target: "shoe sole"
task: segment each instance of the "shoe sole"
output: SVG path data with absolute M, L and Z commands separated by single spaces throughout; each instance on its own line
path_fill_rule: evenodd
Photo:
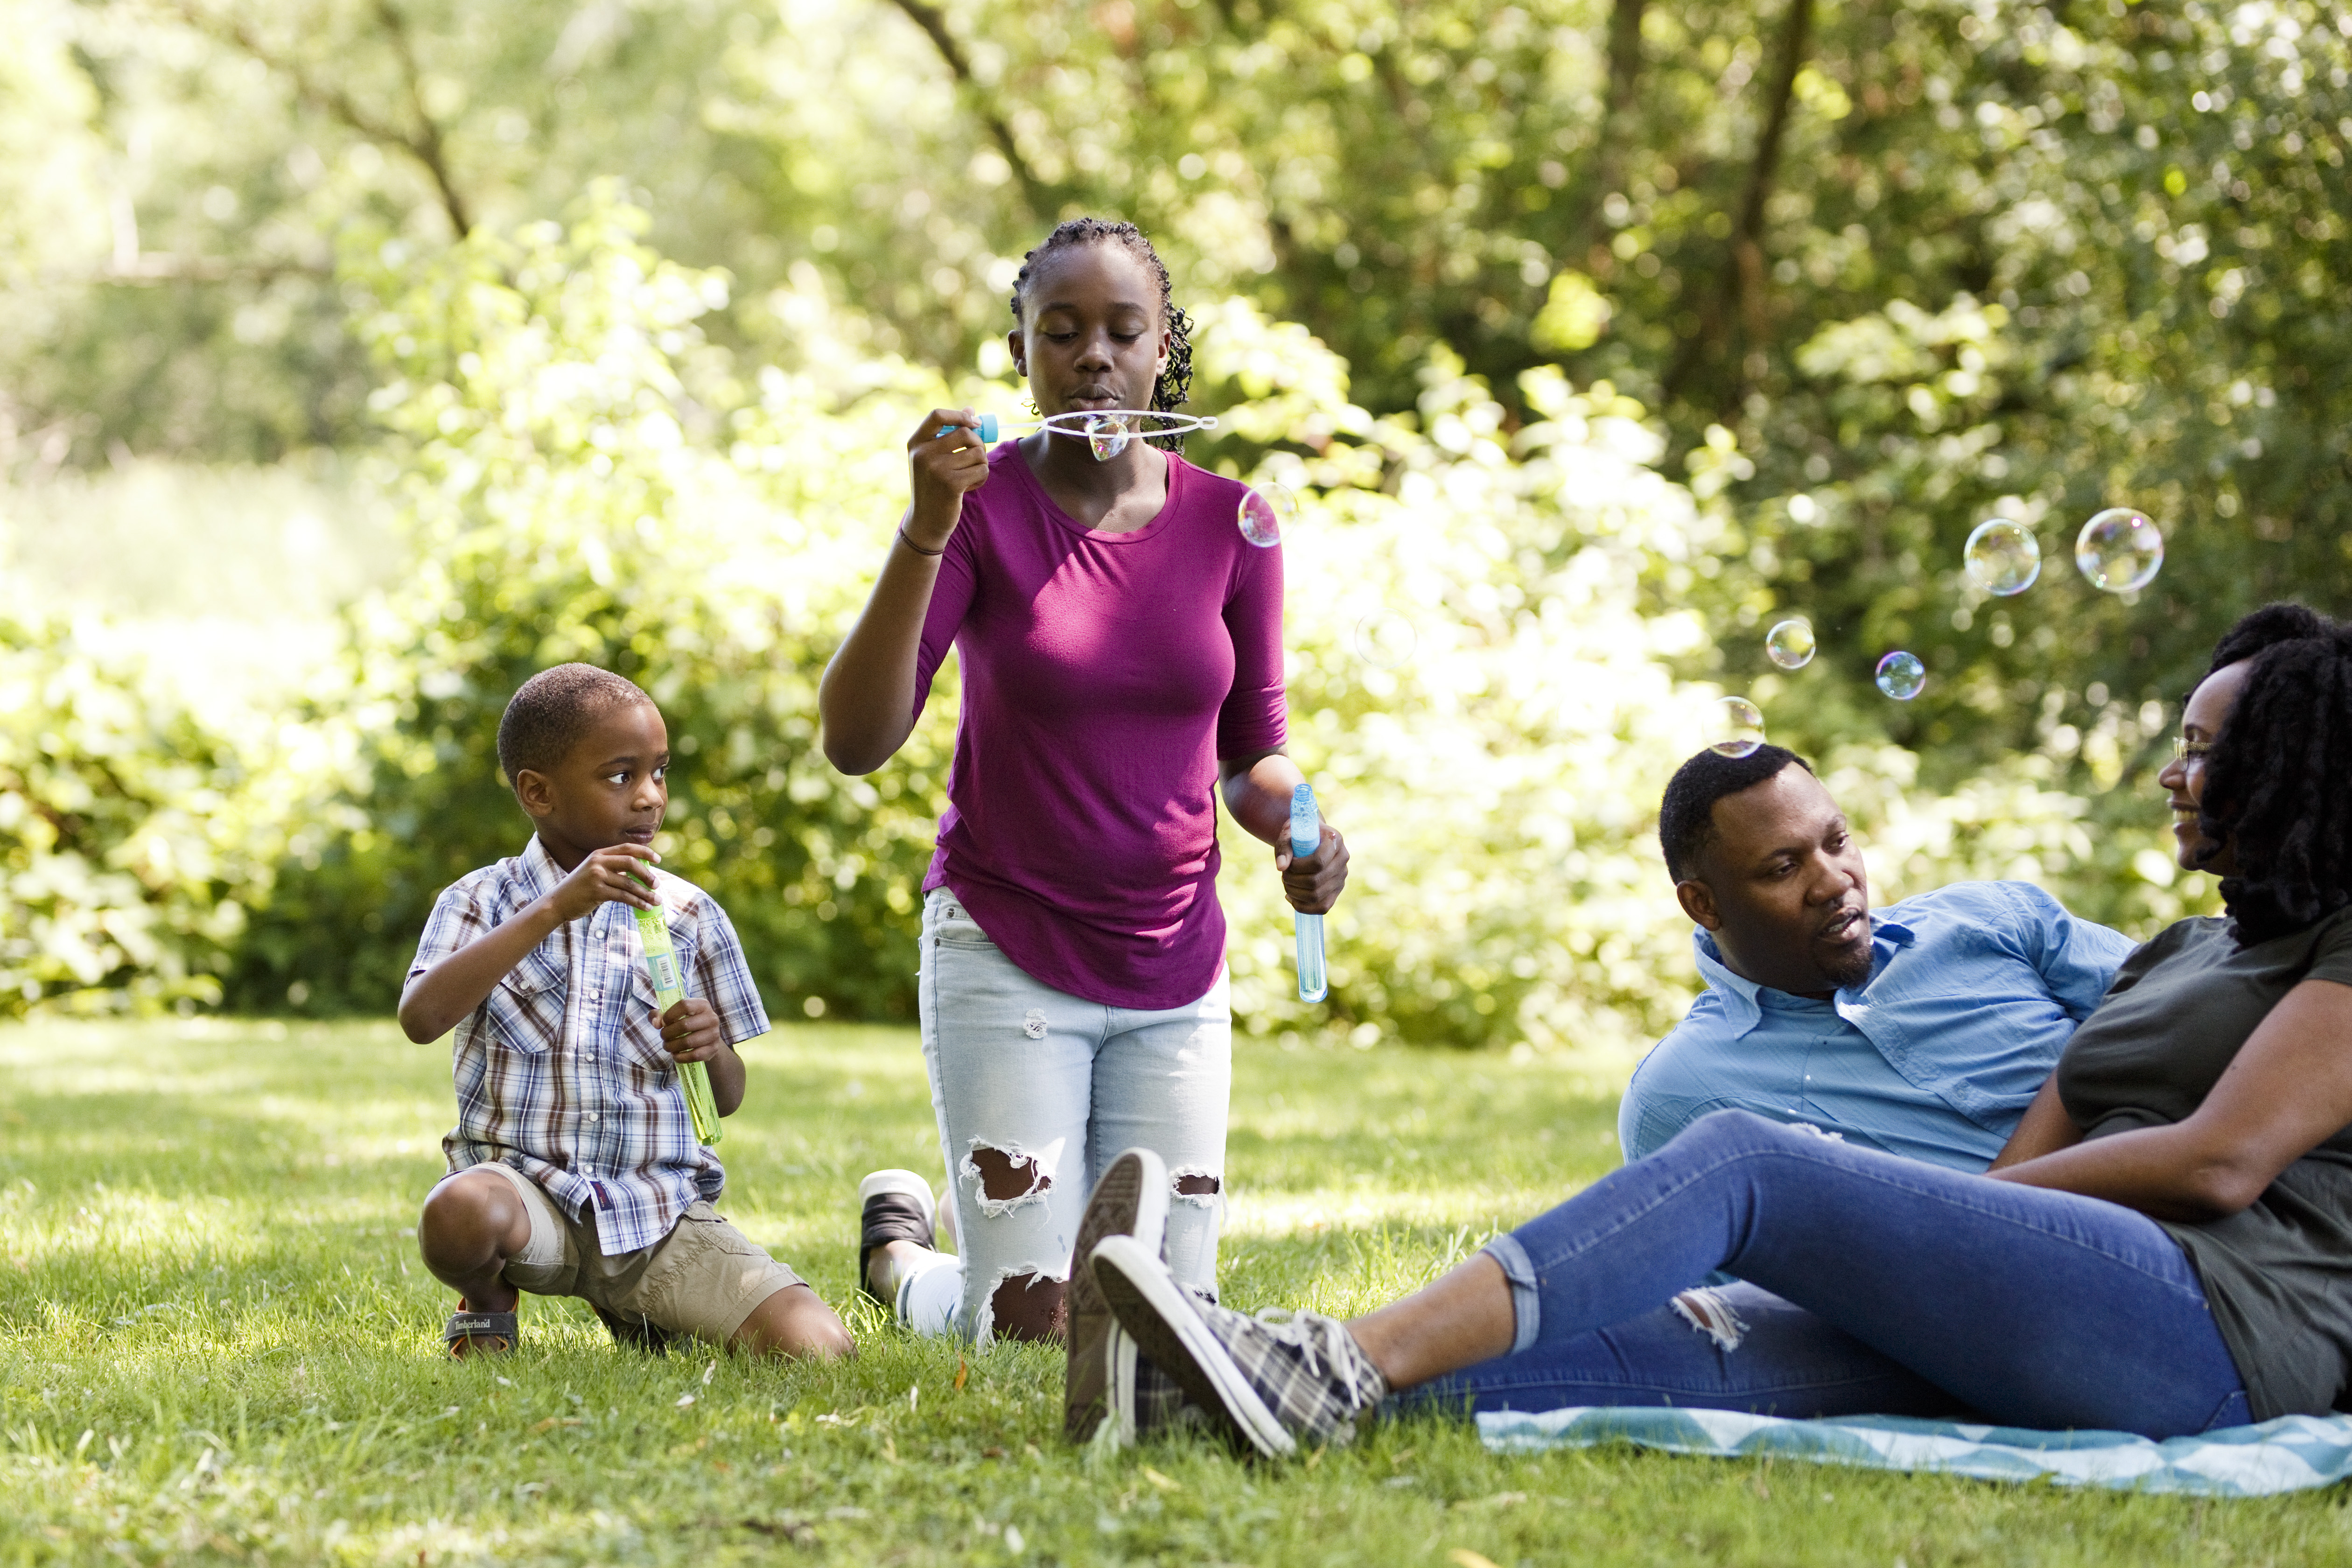
M 1121 1443 L 1135 1436 L 1132 1400 L 1119 1398 L 1121 1387 L 1132 1391 L 1135 1346 L 1118 1328 L 1085 1263 L 1100 1242 L 1114 1236 L 1129 1237 L 1157 1258 L 1163 1246 L 1171 1185 L 1164 1162 L 1153 1152 L 1139 1148 L 1125 1151 L 1111 1162 L 1089 1198 L 1077 1231 L 1067 1292 L 1068 1350 L 1066 1369 L 1066 1434 L 1073 1442 L 1087 1443 L 1106 1417 L 1117 1420 Z M 1100 1364 L 1090 1371 L 1087 1364 L 1092 1359 Z
M 1153 1253 L 1145 1252 L 1130 1237 L 1107 1237 L 1090 1255 L 1089 1267 L 1096 1284 L 1117 1320 L 1151 1363 L 1178 1383 L 1196 1404 L 1221 1419 L 1229 1437 L 1269 1458 L 1295 1454 L 1297 1445 L 1211 1330 L 1191 1299 Z

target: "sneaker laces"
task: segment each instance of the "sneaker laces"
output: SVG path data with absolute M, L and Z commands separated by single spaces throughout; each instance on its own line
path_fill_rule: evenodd
M 1390 1393 L 1385 1379 L 1339 1320 L 1309 1311 L 1268 1307 L 1255 1314 L 1255 1319 L 1276 1342 L 1297 1349 L 1308 1373 L 1328 1379 L 1347 1390 L 1350 1413 L 1372 1407 Z

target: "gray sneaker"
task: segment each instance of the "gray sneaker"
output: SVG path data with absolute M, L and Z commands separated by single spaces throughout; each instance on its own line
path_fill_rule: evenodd
M 1148 1368 L 1138 1369 L 1136 1342 L 1119 1328 L 1084 1263 L 1097 1244 L 1112 1237 L 1129 1240 L 1156 1258 L 1163 1246 L 1171 1183 L 1163 1160 L 1150 1151 L 1134 1147 L 1120 1153 L 1108 1166 L 1091 1194 L 1076 1232 L 1073 1268 L 1066 1292 L 1066 1433 L 1074 1443 L 1090 1442 L 1107 1417 L 1116 1422 L 1115 1438 L 1124 1445 L 1148 1428 L 1139 1419 L 1139 1403 L 1150 1397 L 1143 1390 L 1156 1380 Z
M 1230 1437 L 1269 1458 L 1292 1454 L 1300 1441 L 1341 1445 L 1353 1438 L 1358 1422 L 1389 1393 L 1386 1381 L 1339 1321 L 1318 1314 L 1270 1312 L 1255 1318 L 1201 1302 L 1179 1284 L 1160 1259 L 1126 1237 L 1111 1236 L 1092 1249 L 1088 1270 L 1110 1310 L 1152 1364 L 1171 1378 Z

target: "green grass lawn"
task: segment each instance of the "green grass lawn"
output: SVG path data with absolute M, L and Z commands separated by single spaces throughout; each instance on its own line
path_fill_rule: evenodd
M 451 1300 L 418 1264 L 411 1229 L 452 1112 L 446 1047 L 409 1046 L 391 1026 L 198 1022 L 17 1026 L 0 1032 L 0 1308 L 7 1388 L 0 1437 L 0 1562 L 721 1563 L 752 1559 L 850 1563 L 2314 1563 L 2352 1560 L 2341 1492 L 2223 1504 L 1608 1450 L 1496 1459 L 1460 1424 L 1429 1417 L 1386 1423 L 1356 1447 L 1276 1467 L 1244 1464 L 1194 1437 L 1092 1460 L 1060 1441 L 1058 1357 L 1008 1345 L 981 1356 L 899 1336 L 851 1300 L 856 1177 L 882 1163 L 939 1171 L 919 1050 L 909 1031 L 797 1026 L 752 1046 L 751 1100 L 726 1139 L 731 1215 L 841 1304 L 865 1345 L 855 1363 L 803 1369 L 690 1352 L 656 1360 L 621 1352 L 576 1303 L 529 1300 L 523 1352 L 495 1363 L 451 1363 L 436 1338 Z M 1401 1292 L 1614 1163 L 1612 1091 L 1555 1065 L 1396 1051 L 1285 1051 L 1245 1043 L 1237 1074 L 1224 1279 L 1228 1302 L 1356 1311 Z

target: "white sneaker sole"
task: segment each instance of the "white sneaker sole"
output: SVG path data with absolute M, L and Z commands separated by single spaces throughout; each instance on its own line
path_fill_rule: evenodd
M 1222 1415 L 1235 1435 L 1265 1458 L 1283 1458 L 1295 1453 L 1297 1446 L 1208 1326 L 1192 1299 L 1153 1252 L 1147 1252 L 1131 1238 L 1113 1235 L 1096 1247 L 1088 1261 L 1096 1284 L 1115 1316 L 1146 1357 L 1174 1380 L 1203 1408 Z
M 936 1231 L 938 1210 L 930 1185 L 925 1178 L 910 1171 L 892 1168 L 874 1171 L 862 1179 L 857 1189 L 857 1199 L 861 1213 L 867 1199 L 884 1194 L 901 1194 L 919 1199 L 927 1220 Z

